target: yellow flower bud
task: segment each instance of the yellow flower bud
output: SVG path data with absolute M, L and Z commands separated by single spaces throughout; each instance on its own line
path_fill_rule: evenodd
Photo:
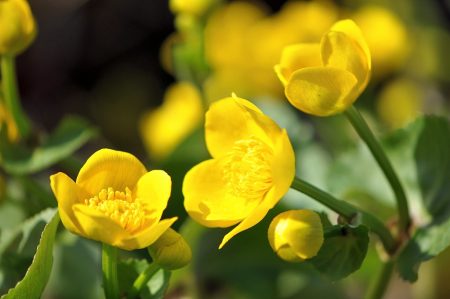
M 192 253 L 190 247 L 181 235 L 172 229 L 170 228 L 154 243 L 148 247 L 148 251 L 154 262 L 164 269 L 169 270 L 173 270 L 181 268 L 187 265 L 190 261 L 192 257 Z
M 323 229 L 319 215 L 313 211 L 305 210 L 291 210 L 277 215 L 272 221 L 269 227 L 268 234 L 269 242 L 272 248 L 281 259 L 291 262 L 300 262 L 313 257 L 318 253 L 324 241 L 323 234 Z
M 0 55 L 8 54 L 13 55 L 17 55 L 28 47 L 35 38 L 37 29 L 31 10 L 26 0 L 2 0 L 0 3 Z

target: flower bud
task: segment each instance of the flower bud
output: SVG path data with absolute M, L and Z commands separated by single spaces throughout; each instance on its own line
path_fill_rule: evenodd
M 192 257 L 192 253 L 190 247 L 180 234 L 173 229 L 169 228 L 159 239 L 148 247 L 148 251 L 154 262 L 164 269 L 169 270 L 175 270 L 183 267 L 187 265 L 190 261 Z
M 217 0 L 170 0 L 169 5 L 171 11 L 175 14 L 184 13 L 189 14 L 195 16 L 201 16 L 205 14 L 211 6 L 217 3 Z
M 37 29 L 35 21 L 28 3 L 26 0 L 2 0 L 0 3 L 0 55 L 8 54 L 13 55 L 17 55 L 28 47 L 35 38 Z
M 323 235 L 323 229 L 319 215 L 313 211 L 305 210 L 291 210 L 277 215 L 272 221 L 269 227 L 268 234 L 269 242 L 272 248 L 281 259 L 291 262 L 300 262 L 313 257 L 317 254 L 322 245 L 324 240 Z

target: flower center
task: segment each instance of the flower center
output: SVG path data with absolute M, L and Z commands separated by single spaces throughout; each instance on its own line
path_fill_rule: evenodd
M 224 178 L 227 184 L 228 192 L 235 196 L 244 198 L 250 200 L 262 199 L 265 193 L 269 190 L 272 185 L 272 177 L 271 168 L 269 162 L 273 156 L 273 152 L 266 144 L 255 138 L 252 137 L 249 139 L 240 140 L 234 143 L 232 150 L 227 155 L 224 167 Z
M 127 187 L 125 188 L 125 192 L 115 191 L 110 187 L 101 190 L 98 195 L 84 201 L 86 205 L 101 212 L 123 227 L 126 231 L 132 232 L 140 228 L 145 220 L 145 213 L 144 208 L 138 198 L 133 198 L 131 190 Z

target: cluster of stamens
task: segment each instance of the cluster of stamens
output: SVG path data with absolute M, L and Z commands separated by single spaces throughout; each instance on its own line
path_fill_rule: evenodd
M 228 190 L 232 195 L 250 200 L 261 199 L 265 193 L 269 190 L 272 185 L 272 177 L 271 168 L 269 162 L 273 153 L 271 149 L 265 143 L 253 137 L 249 139 L 240 140 L 235 143 L 232 149 L 227 155 L 225 164 L 223 170 L 224 180 L 226 181 Z
M 123 227 L 126 231 L 132 232 L 140 228 L 145 220 L 145 212 L 143 207 L 138 198 L 133 198 L 131 190 L 127 187 L 125 188 L 125 192 L 112 190 L 114 189 L 110 187 L 101 190 L 98 195 L 88 199 L 85 199 L 85 204 L 90 207 L 99 211 L 110 218 Z

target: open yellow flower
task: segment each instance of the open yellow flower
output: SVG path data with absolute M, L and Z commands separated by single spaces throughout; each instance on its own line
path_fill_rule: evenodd
M 285 94 L 291 104 L 303 112 L 319 116 L 327 116 L 342 112 L 353 103 L 366 87 L 370 77 L 371 69 L 371 61 L 369 49 L 360 30 L 352 20 L 343 20 L 334 24 L 331 28 L 322 38 L 320 44 L 298 44 L 286 47 L 283 51 L 280 63 L 274 67 L 279 78 L 285 87 Z
M 4 0 L 0 2 L 0 55 L 8 54 L 13 55 L 17 55 L 30 45 L 36 35 L 37 30 L 35 21 L 28 3 L 26 0 Z
M 141 162 L 135 157 L 129 153 L 107 149 L 100 149 L 89 158 L 81 169 L 75 182 L 65 174 L 60 172 L 50 177 L 51 187 L 57 199 L 59 213 L 64 226 L 70 231 L 81 236 L 127 250 L 137 249 L 146 247 L 154 242 L 176 221 L 176 217 L 168 219 L 161 220 L 162 213 L 166 207 L 171 191 L 171 179 L 164 171 L 156 170 L 148 172 Z
M 291 262 L 300 262 L 313 257 L 319 252 L 324 240 L 323 233 L 323 229 L 319 215 L 313 211 L 307 210 L 291 210 L 277 215 L 272 221 L 269 227 L 268 234 L 269 243 L 278 256 L 284 260 Z
M 206 115 L 205 126 L 207 146 L 212 158 L 193 167 L 186 175 L 183 183 L 184 205 L 187 211 L 192 218 L 201 224 L 210 227 L 228 227 L 239 224 L 224 237 L 219 247 L 220 249 L 236 234 L 257 224 L 288 190 L 294 177 L 295 171 L 295 156 L 289 139 L 285 129 L 280 129 L 275 122 L 261 112 L 255 105 L 244 99 L 234 97 L 223 99 L 212 104 Z

